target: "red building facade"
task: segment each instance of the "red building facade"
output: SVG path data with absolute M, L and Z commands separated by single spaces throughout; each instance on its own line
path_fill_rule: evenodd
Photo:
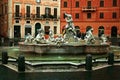
M 61 34 L 64 29 L 65 24 L 66 26 L 66 22 L 64 18 L 65 17 L 64 14 L 65 12 L 71 14 L 73 19 L 73 21 L 75 28 L 77 28 L 78 31 L 79 29 L 81 33 L 85 33 L 88 28 L 91 27 L 94 29 L 93 32 L 93 34 L 97 37 L 101 35 L 102 34 L 104 34 L 109 37 L 120 37 L 120 0 L 61 0 L 61 16 L 60 20 L 61 32 Z

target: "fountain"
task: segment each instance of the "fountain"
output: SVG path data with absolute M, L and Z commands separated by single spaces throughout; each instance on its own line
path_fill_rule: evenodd
M 65 17 L 66 17 L 65 19 L 67 23 L 67 25 L 65 27 L 64 32 L 63 34 L 59 34 L 58 37 L 54 38 L 54 35 L 52 30 L 49 30 L 49 38 L 47 39 L 45 39 L 44 34 L 44 30 L 42 28 L 38 30 L 38 33 L 36 37 L 35 38 L 33 37 L 28 33 L 28 36 L 27 36 L 25 41 L 23 42 L 19 42 L 20 50 L 20 51 L 25 52 L 33 52 L 38 53 L 42 55 L 43 54 L 89 54 L 87 53 L 92 54 L 104 54 L 109 52 L 109 47 L 111 46 L 107 43 L 107 39 L 104 34 L 101 36 L 99 40 L 96 40 L 93 35 L 92 32 L 93 32 L 93 28 L 92 28 L 87 31 L 84 39 L 78 38 L 76 35 L 76 31 L 73 23 L 72 16 L 69 14 L 65 13 Z

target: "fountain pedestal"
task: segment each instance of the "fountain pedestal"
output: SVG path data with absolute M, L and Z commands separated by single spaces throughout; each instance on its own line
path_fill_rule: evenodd
M 93 44 L 95 45 L 79 45 L 81 44 L 77 45 L 66 45 L 68 44 L 61 45 L 57 46 L 59 45 L 49 44 L 29 44 L 19 43 L 20 51 L 25 52 L 33 52 L 38 53 L 42 55 L 43 54 L 65 54 L 63 55 L 68 54 L 105 54 L 109 52 L 109 47 L 111 46 L 107 44 L 97 45 Z

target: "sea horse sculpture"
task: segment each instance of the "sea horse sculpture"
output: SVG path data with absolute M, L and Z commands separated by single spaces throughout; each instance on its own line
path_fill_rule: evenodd
M 90 28 L 86 33 L 84 40 L 85 40 L 87 44 L 94 44 L 95 43 L 95 39 L 92 33 L 93 32 L 93 28 Z
M 42 28 L 38 30 L 38 34 L 37 35 L 34 39 L 33 42 L 36 43 L 46 43 L 45 37 L 44 34 L 44 30 Z

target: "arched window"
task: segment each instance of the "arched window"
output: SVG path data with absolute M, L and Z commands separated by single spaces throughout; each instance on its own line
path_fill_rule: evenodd
M 111 29 L 111 37 L 117 37 L 117 27 L 115 26 L 114 25 Z
M 86 28 L 86 32 L 93 27 L 90 26 L 87 26 Z
M 99 26 L 98 31 L 98 37 L 100 37 L 103 33 L 104 35 L 104 26 Z

